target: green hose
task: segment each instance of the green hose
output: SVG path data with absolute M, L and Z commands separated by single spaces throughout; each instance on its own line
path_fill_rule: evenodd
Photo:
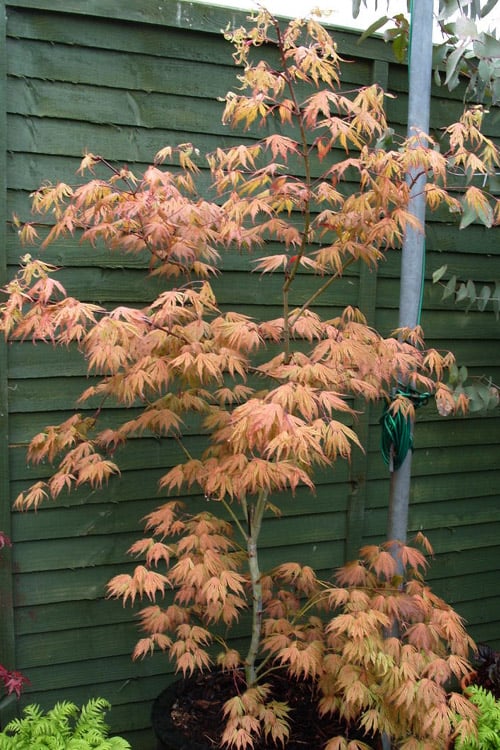
M 401 396 L 410 400 L 415 408 L 426 404 L 431 394 L 426 392 L 421 394 L 410 388 L 399 388 L 394 391 L 392 402 L 386 404 L 380 421 L 382 429 L 381 434 L 381 450 L 384 461 L 392 471 L 399 469 L 403 462 L 409 450 L 413 450 L 413 440 L 412 421 L 409 415 L 405 415 L 401 410 L 392 411 L 391 406 L 396 397 Z

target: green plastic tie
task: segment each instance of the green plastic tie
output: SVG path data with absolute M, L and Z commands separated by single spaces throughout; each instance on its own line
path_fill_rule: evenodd
M 410 400 L 415 408 L 425 405 L 431 396 L 428 392 L 420 393 L 411 388 L 398 387 L 394 391 L 392 400 L 385 407 L 380 422 L 382 428 L 381 437 L 381 450 L 384 461 L 389 467 L 391 472 L 400 468 L 409 450 L 413 450 L 413 444 L 412 421 L 409 415 L 404 415 L 400 409 L 394 413 L 390 407 L 397 397 L 401 396 Z

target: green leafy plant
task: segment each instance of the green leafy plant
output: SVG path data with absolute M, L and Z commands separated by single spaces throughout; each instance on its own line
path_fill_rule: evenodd
M 445 283 L 443 280 L 448 270 L 447 264 L 444 265 L 435 270 L 432 277 L 435 284 L 439 284 L 443 287 L 442 300 L 452 298 L 457 305 L 461 303 L 466 305 L 466 310 L 476 309 L 481 312 L 489 309 L 493 311 L 497 320 L 500 320 L 500 282 L 496 281 L 489 283 L 480 284 L 471 279 L 465 280 L 461 280 L 453 273 Z
M 471 685 L 465 690 L 470 701 L 478 708 L 477 727 L 476 731 L 462 735 L 456 739 L 455 744 L 456 750 L 497 750 L 500 746 L 500 700 L 496 699 L 492 693 L 484 688 L 476 685 Z
M 185 459 L 174 466 L 166 465 L 159 489 L 174 496 L 145 516 L 145 534 L 129 550 L 139 560 L 132 573 L 122 573 L 109 581 L 108 593 L 125 603 L 147 600 L 139 615 L 144 633 L 134 650 L 134 659 L 163 649 L 185 675 L 214 666 L 244 673 L 244 682 L 225 703 L 222 744 L 244 750 L 260 738 L 283 745 L 290 733 L 289 709 L 271 691 L 265 675 L 279 664 L 294 678 L 321 684 L 326 712 L 339 707 L 328 690 L 334 682 L 344 691 L 340 713 L 372 730 L 391 731 L 411 750 L 423 733 L 427 748 L 438 748 L 448 728 L 447 720 L 425 723 L 425 730 L 402 739 L 415 726 L 407 717 L 421 680 L 438 685 L 441 675 L 458 674 L 466 667 L 463 652 L 468 640 L 461 629 L 449 640 L 450 661 L 435 654 L 430 663 L 416 653 L 435 646 L 430 633 L 421 644 L 416 636 L 426 628 L 416 622 L 411 642 L 401 645 L 403 655 L 415 651 L 414 663 L 398 666 L 380 642 L 380 629 L 412 617 L 392 582 L 391 593 L 327 593 L 308 564 L 285 562 L 271 571 L 263 571 L 259 545 L 264 514 L 279 513 L 296 493 L 314 489 L 316 469 L 327 469 L 362 447 L 355 431 L 354 398 L 387 403 L 392 413 L 413 414 L 414 403 L 402 393 L 392 396 L 400 380 L 434 398 L 445 415 L 467 406 L 465 394 L 455 396 L 444 380 L 455 359 L 451 354 L 426 348 L 420 328 L 383 335 L 370 327 L 361 312 L 351 307 L 332 311 L 331 286 L 357 262 L 374 268 L 390 248 L 399 247 L 407 226 L 416 224 L 409 210 L 408 170 L 416 164 L 431 176 L 425 189 L 429 209 L 447 208 L 460 215 L 464 205 L 446 190 L 449 160 L 469 171 L 490 173 L 499 159 L 495 145 L 481 134 L 481 112 L 476 109 L 445 130 L 449 152 L 439 152 L 431 138 L 409 137 L 387 149 L 381 144 L 387 131 L 383 92 L 375 85 L 345 92 L 340 83 L 340 59 L 333 39 L 317 21 L 293 21 L 283 28 L 271 14 L 261 10 L 249 27 L 226 31 L 241 69 L 239 89 L 226 95 L 223 121 L 233 127 L 254 128 L 265 137 L 216 150 L 203 160 L 191 143 L 164 147 L 141 176 L 89 152 L 79 170 L 88 177 L 80 185 L 44 185 L 33 195 L 33 209 L 47 225 L 41 231 L 34 222 L 18 227 L 23 240 L 35 240 L 43 230 L 42 248 L 76 233 L 84 242 L 141 257 L 162 289 L 140 310 L 127 305 L 110 309 L 69 297 L 49 263 L 25 254 L 18 275 L 6 286 L 0 326 L 8 338 L 77 347 L 95 381 L 80 396 L 81 411 L 35 435 L 28 447 L 28 460 L 52 464 L 52 475 L 18 495 L 17 508 L 30 508 L 82 485 L 98 488 L 120 475 L 120 457 L 144 436 L 177 443 Z M 253 268 L 265 277 L 278 273 L 281 305 L 276 317 L 251 319 L 236 310 L 220 310 L 210 277 L 218 273 L 221 253 L 254 251 Z M 391 658 L 413 686 L 407 694 L 401 686 L 399 711 L 388 716 L 384 697 L 365 703 L 375 689 L 371 682 L 357 694 L 347 690 L 346 673 L 362 675 L 367 646 L 388 666 Z M 250 611 L 247 645 L 242 654 L 225 638 L 246 608 Z M 324 631 L 321 618 L 311 613 L 327 600 L 350 611 Z M 363 585 L 383 589 L 388 580 L 390 550 L 382 548 L 380 562 Z M 492 221 L 499 222 L 497 202 L 466 182 L 464 204 L 481 206 L 491 200 Z M 351 646 L 335 628 L 359 607 L 359 634 Z M 181 497 L 192 491 L 207 500 L 202 512 L 190 513 Z M 433 686 L 427 705 L 447 714 L 441 689 Z M 194 446 L 184 432 L 187 419 L 199 425 L 202 439 Z M 364 747 L 335 736 L 327 750 Z M 210 171 L 211 188 L 198 189 L 201 168 Z M 304 276 L 317 279 L 314 291 L 304 292 Z M 107 405 L 112 406 L 111 424 L 101 424 Z M 318 301 L 326 298 L 327 317 L 321 316 Z M 432 605 L 444 623 L 447 610 Z M 450 609 L 448 624 L 458 627 Z M 386 600 L 388 611 L 376 610 Z
M 439 27 L 443 40 L 440 44 L 435 44 L 433 53 L 434 80 L 437 85 L 446 85 L 450 91 L 457 87 L 461 81 L 467 81 L 466 98 L 476 101 L 482 101 L 495 105 L 500 101 L 500 66 L 498 60 L 500 53 L 500 42 L 494 31 L 479 30 L 478 21 L 486 19 L 499 0 L 475 0 L 465 3 L 439 0 L 434 17 Z M 411 4 L 408 0 L 406 13 L 399 13 L 393 16 L 383 15 L 370 25 L 363 34 L 360 41 L 379 30 L 384 29 L 383 35 L 386 42 L 391 43 L 396 61 L 405 62 L 409 46 L 411 18 Z M 353 17 L 357 17 L 362 3 L 366 8 L 368 0 L 352 0 Z
M 447 274 L 448 266 L 444 265 L 435 270 L 432 277 L 433 283 L 441 285 L 443 289 L 442 300 L 452 299 L 456 305 L 465 304 L 465 313 L 475 309 L 480 312 L 493 311 L 497 320 L 500 320 L 500 282 L 486 283 L 480 285 L 471 279 L 464 281 L 459 280 L 456 274 L 452 274 L 445 283 L 444 278 Z M 459 367 L 455 363 L 450 367 L 448 383 L 455 395 L 465 394 L 469 401 L 469 411 L 474 412 L 490 410 L 498 407 L 500 398 L 498 385 L 486 376 L 469 377 L 468 368 L 463 365 Z
M 105 713 L 111 705 L 101 697 L 90 700 L 80 708 L 76 704 L 69 702 L 57 703 L 52 709 L 45 713 L 36 705 L 30 705 L 25 708 L 23 717 L 11 720 L 0 734 L 0 750 L 89 750 L 130 750 L 129 742 L 120 737 L 108 737 L 108 728 L 104 720 Z

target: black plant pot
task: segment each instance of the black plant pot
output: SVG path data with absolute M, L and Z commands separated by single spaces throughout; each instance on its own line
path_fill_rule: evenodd
M 183 733 L 174 723 L 172 715 L 179 697 L 183 695 L 187 687 L 187 680 L 178 680 L 163 690 L 153 703 L 151 718 L 152 727 L 157 741 L 156 750 L 209 750 L 209 744 L 197 741 Z
M 156 750 L 214 750 L 219 740 L 224 720 L 222 716 L 222 705 L 239 688 L 237 684 L 244 675 L 221 673 L 217 671 L 176 681 L 165 689 L 154 702 L 151 715 L 152 727 L 157 740 Z M 274 685 L 275 695 L 289 704 L 292 709 L 292 721 L 298 734 L 293 731 L 290 740 L 290 748 L 320 747 L 330 736 L 345 731 L 345 726 L 334 719 L 320 718 L 317 713 L 317 697 L 306 682 L 293 683 L 284 673 Z M 380 737 L 370 738 L 350 728 L 351 738 L 358 737 L 377 750 L 381 748 Z

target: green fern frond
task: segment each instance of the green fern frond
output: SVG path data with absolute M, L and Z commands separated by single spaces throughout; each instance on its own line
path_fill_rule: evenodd
M 500 750 L 500 703 L 491 692 L 479 686 L 473 685 L 467 688 L 467 695 L 471 701 L 479 710 L 477 722 L 477 736 L 472 735 L 468 735 L 457 740 L 456 745 L 457 750 Z
M 26 706 L 23 718 L 12 720 L 0 734 L 0 750 L 130 750 L 129 742 L 120 737 L 107 737 L 109 729 L 104 720 L 104 714 L 111 706 L 107 700 L 100 698 L 93 698 L 80 708 L 76 704 L 69 702 L 58 703 L 45 714 L 37 704 Z
M 89 733 L 96 734 L 101 738 L 106 735 L 109 728 L 104 719 L 104 714 L 111 707 L 108 701 L 102 698 L 93 698 L 88 701 L 87 704 L 82 707 L 78 721 L 75 728 L 75 736 L 80 737 L 84 737 Z

